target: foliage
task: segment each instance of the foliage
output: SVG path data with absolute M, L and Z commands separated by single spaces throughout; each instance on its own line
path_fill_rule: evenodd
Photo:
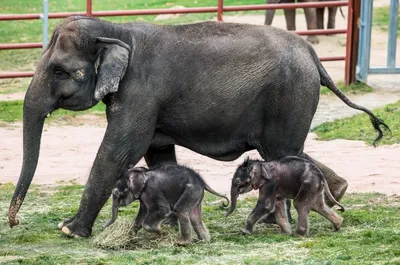
M 373 9 L 373 26 L 377 27 L 384 31 L 387 31 L 388 29 L 390 16 L 390 7 L 388 6 L 384 7 L 378 7 Z M 398 21 L 398 25 L 397 30 L 399 36 L 400 34 L 400 18 Z
M 16 101 L 0 101 L 0 120 L 4 121 L 9 122 L 21 121 L 23 116 L 23 100 L 18 100 Z M 97 105 L 90 109 L 85 111 L 72 111 L 61 109 L 57 110 L 51 114 L 50 118 L 46 119 L 46 121 L 54 121 L 58 119 L 66 116 L 73 117 L 80 115 L 89 114 L 101 115 L 105 113 L 105 105 L 101 102 L 97 104 Z
M 40 186 L 32 185 L 19 214 L 20 225 L 10 229 L 4 217 L 0 225 L 0 263 L 5 264 L 386 264 L 400 262 L 400 214 L 400 196 L 387 196 L 380 194 L 348 194 L 342 201 L 347 210 L 341 214 L 345 220 L 341 231 L 333 233 L 331 225 L 327 220 L 312 212 L 310 218 L 310 236 L 305 238 L 296 238 L 280 234 L 277 226 L 258 224 L 253 235 L 243 236 L 238 233 L 256 201 L 255 197 L 248 197 L 239 201 L 237 210 L 228 218 L 224 217 L 225 210 L 216 203 L 217 198 L 208 193 L 203 203 L 204 213 L 203 217 L 213 238 L 210 243 L 197 242 L 187 247 L 177 247 L 174 243 L 178 234 L 177 229 L 166 229 L 169 236 L 164 236 L 160 239 L 144 231 L 139 231 L 140 243 L 130 248 L 102 249 L 95 246 L 96 239 L 103 234 L 101 227 L 111 216 L 110 202 L 107 203 L 97 219 L 94 228 L 94 239 L 71 239 L 63 236 L 57 228 L 57 223 L 75 213 L 84 187 L 75 184 L 62 186 Z M 10 184 L 0 185 L 0 208 L 5 216 L 14 186 Z M 118 223 L 131 222 L 136 214 L 138 204 L 134 202 L 133 206 L 120 208 Z
M 340 119 L 330 122 L 323 123 L 312 130 L 314 132 L 318 135 L 318 139 L 323 140 L 343 139 L 352 140 L 361 140 L 371 144 L 377 135 L 376 132 L 371 125 L 368 115 L 363 113 L 351 117 Z M 383 138 L 378 144 L 391 144 L 400 143 L 400 101 L 396 102 L 372 111 L 375 114 L 381 119 L 390 127 L 392 134 L 386 131 Z

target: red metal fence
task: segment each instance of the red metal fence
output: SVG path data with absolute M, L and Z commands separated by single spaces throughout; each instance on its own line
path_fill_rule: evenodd
M 296 31 L 297 34 L 302 35 L 337 34 L 347 34 L 346 55 L 339 56 L 323 57 L 320 58 L 321 61 L 332 61 L 345 60 L 345 83 L 348 84 L 355 81 L 355 63 L 357 59 L 354 55 L 357 46 L 353 42 L 357 40 L 354 36 L 357 32 L 354 30 L 358 16 L 354 16 L 354 6 L 357 11 L 357 4 L 361 0 L 335 1 L 288 4 L 271 4 L 253 5 L 231 6 L 224 6 L 223 0 L 217 0 L 219 4 L 215 7 L 207 7 L 176 9 L 159 9 L 137 10 L 96 11 L 92 11 L 92 0 L 86 0 L 86 12 L 70 12 L 48 13 L 48 19 L 63 18 L 73 15 L 85 15 L 98 17 L 117 16 L 144 15 L 174 14 L 193 13 L 209 13 L 216 12 L 218 21 L 223 21 L 223 12 L 261 10 L 274 9 L 288 9 L 314 7 L 333 7 L 348 6 L 348 25 L 347 29 L 332 29 L 318 30 Z M 13 49 L 21 49 L 42 48 L 42 43 L 10 43 L 0 44 L 0 50 Z M 6 14 L 0 16 L 0 21 L 15 20 L 25 20 L 40 19 L 40 14 Z M 6 78 L 29 77 L 33 76 L 33 72 L 0 72 L 0 78 Z

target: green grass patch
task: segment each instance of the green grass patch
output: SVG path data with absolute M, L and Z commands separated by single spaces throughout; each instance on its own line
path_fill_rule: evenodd
M 336 82 L 337 87 L 344 93 L 349 94 L 361 94 L 371 92 L 373 91 L 373 88 L 372 88 L 366 84 L 361 82 L 358 82 L 354 84 L 351 84 L 347 86 L 342 82 L 338 82 L 337 84 Z M 321 95 L 334 95 L 334 93 L 326 87 L 322 87 L 321 85 Z
M 225 212 L 216 202 L 217 197 L 207 194 L 203 203 L 203 219 L 211 233 L 212 241 L 208 243 L 194 243 L 187 247 L 177 247 L 174 243 L 179 232 L 174 228 L 165 228 L 166 234 L 160 238 L 145 231 L 139 231 L 137 244 L 126 248 L 111 249 L 96 247 L 96 241 L 102 234 L 101 226 L 111 217 L 110 200 L 105 206 L 98 216 L 93 230 L 94 236 L 88 239 L 71 239 L 63 236 L 57 228 L 58 222 L 70 216 L 76 211 L 83 189 L 82 185 L 44 186 L 33 185 L 30 189 L 19 214 L 20 225 L 10 229 L 4 217 L 0 223 L 0 264 L 7 264 L 394 264 L 399 262 L 400 236 L 400 196 L 387 196 L 375 193 L 357 194 L 347 194 L 341 202 L 347 207 L 345 213 L 340 213 L 344 218 L 343 228 L 338 232 L 333 232 L 329 221 L 314 213 L 310 213 L 310 236 L 305 238 L 296 238 L 280 234 L 277 225 L 257 224 L 253 235 L 243 236 L 237 232 L 244 224 L 247 216 L 256 203 L 256 198 L 252 197 L 239 201 L 237 210 L 228 218 L 223 217 Z M 14 187 L 10 184 L 0 185 L 0 208 L 5 216 Z M 131 222 L 136 215 L 138 203 L 121 209 L 117 223 Z
M 18 100 L 16 101 L 0 101 L 0 120 L 7 122 L 11 122 L 22 121 L 23 115 L 23 100 Z M 66 117 L 75 117 L 79 115 L 89 114 L 100 115 L 104 115 L 105 111 L 105 105 L 101 102 L 88 110 L 82 111 L 72 111 L 61 109 L 59 109 L 52 113 L 50 117 L 46 119 L 46 122 L 52 122 L 56 121 L 61 118 Z
M 371 145 L 377 135 L 375 130 L 371 126 L 368 115 L 363 113 L 351 117 L 340 119 L 330 122 L 323 123 L 312 130 L 314 132 L 318 135 L 318 139 L 323 140 L 345 139 L 350 140 L 361 140 Z M 400 143 L 400 101 L 374 110 L 372 112 L 385 122 L 390 128 L 392 132 L 391 136 L 387 131 L 379 144 L 393 144 Z
M 389 26 L 389 23 L 390 7 L 388 6 L 384 7 L 378 7 L 373 9 L 373 26 L 378 28 L 384 31 L 387 31 Z M 397 30 L 399 36 L 400 34 L 400 18 L 398 21 L 398 25 Z M 400 16 L 400 11 L 399 14 Z

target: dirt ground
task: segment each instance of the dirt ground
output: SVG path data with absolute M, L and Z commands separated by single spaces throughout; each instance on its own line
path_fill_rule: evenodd
M 305 152 L 329 166 L 349 182 L 348 192 L 378 192 L 390 194 L 400 194 L 400 145 L 370 147 L 359 141 L 336 140 L 323 142 L 315 140 L 315 135 L 310 133 L 305 146 Z M 37 170 L 33 182 L 39 184 L 52 184 L 73 181 L 85 184 L 105 130 L 105 121 L 101 118 L 90 116 L 82 116 L 75 119 L 64 121 L 66 125 L 52 126 L 46 126 L 42 138 L 41 153 Z M 177 147 L 177 154 L 179 162 L 198 170 L 212 187 L 221 192 L 229 192 L 230 180 L 238 164 L 242 162 L 245 156 L 258 157 L 257 151 L 249 152 L 235 161 L 229 162 L 220 162 L 200 155 L 181 147 Z M 4 126 L 0 123 L 0 183 L 17 182 L 22 162 L 22 125 L 18 124 Z M 314 46 L 320 56 L 326 56 L 341 55 L 345 53 L 345 35 L 320 36 L 320 44 Z M 386 61 L 387 34 L 374 30 L 372 47 L 371 64 L 375 66 L 384 65 Z M 393 75 L 389 77 L 385 76 L 369 76 L 369 83 L 378 89 L 391 90 L 400 90 L 400 75 Z M 323 64 L 335 80 L 343 80 L 344 62 L 327 62 Z M 224 15 L 224 21 L 259 24 L 263 23 L 263 16 L 257 16 L 233 17 Z M 0 96 L 0 100 L 23 99 L 23 93 Z M 285 28 L 285 23 L 283 16 L 276 16 L 272 25 Z M 298 29 L 305 29 L 304 15 L 297 15 Z M 338 13 L 337 22 L 337 28 L 346 28 L 346 22 Z M 332 114 L 340 108 L 347 108 L 345 104 L 331 107 Z M 388 0 L 375 1 L 377 5 L 384 5 Z M 72 123 L 77 125 L 82 123 L 86 124 L 82 126 L 71 126 Z M 398 100 L 399 96 L 393 97 L 393 101 Z M 396 61 L 400 62 L 400 52 Z M 322 121 L 318 115 L 318 124 Z

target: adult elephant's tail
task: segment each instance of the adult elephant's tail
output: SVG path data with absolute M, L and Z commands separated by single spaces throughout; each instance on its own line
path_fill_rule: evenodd
M 376 146 L 376 143 L 383 137 L 383 133 L 381 129 L 381 125 L 382 127 L 387 130 L 391 133 L 391 131 L 387 124 L 384 123 L 384 121 L 375 116 L 371 111 L 364 107 L 356 104 L 351 101 L 343 93 L 335 84 L 323 66 L 313 48 L 310 45 L 310 51 L 314 59 L 316 65 L 318 69 L 320 76 L 320 84 L 327 87 L 347 105 L 352 108 L 363 111 L 369 115 L 372 124 L 376 131 L 378 131 L 378 137 L 374 140 L 373 145 Z

